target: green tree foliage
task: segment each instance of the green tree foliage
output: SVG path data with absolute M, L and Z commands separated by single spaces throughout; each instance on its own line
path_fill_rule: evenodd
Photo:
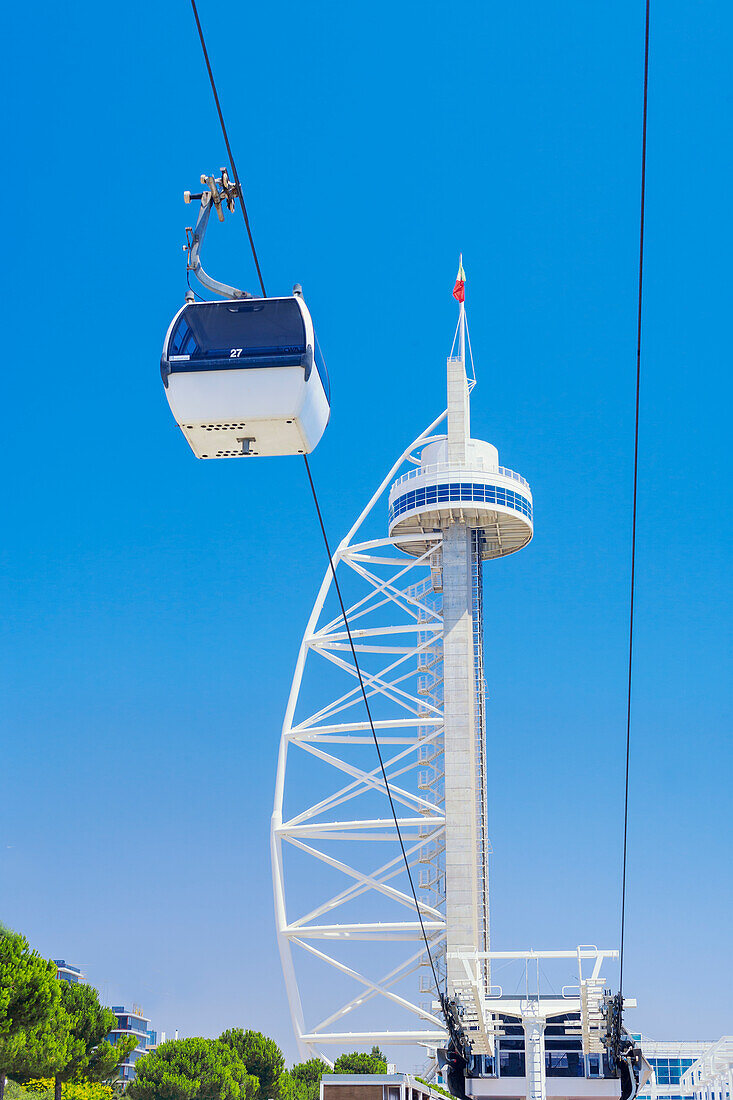
M 60 1025 L 63 1019 L 59 1014 L 60 994 L 55 964 L 40 957 L 38 953 L 30 950 L 27 939 L 0 925 L 0 1100 L 3 1100 L 7 1074 L 22 1074 L 28 1070 L 28 1046 L 35 1028 L 37 1056 L 45 1059 L 34 1072 L 53 1072 L 62 1059 L 65 1044 L 63 1028 L 54 1038 L 49 1024 Z M 45 1032 L 50 1034 L 40 1042 Z
M 326 1062 L 319 1058 L 312 1058 L 305 1062 L 294 1065 L 289 1072 L 294 1079 L 298 1080 L 310 1085 L 314 1084 L 319 1085 L 322 1075 L 333 1072 Z
M 66 1056 L 63 1063 L 55 1072 L 55 1100 L 62 1100 L 62 1087 L 64 1083 L 85 1080 L 99 1082 L 111 1077 L 125 1057 L 135 1048 L 137 1041 L 134 1036 L 121 1038 L 113 1045 L 106 1037 L 117 1025 L 117 1020 L 113 1012 L 100 1004 L 98 994 L 93 987 L 80 983 L 59 982 L 62 1006 L 68 1017 L 67 1043 Z
M 281 1076 L 280 1093 L 282 1100 L 319 1100 L 320 1092 L 320 1083 L 322 1075 L 333 1072 L 327 1063 L 318 1058 L 313 1058 L 305 1062 L 294 1065 L 289 1071 L 285 1071 Z
M 62 1069 L 68 1058 L 71 1021 L 63 1006 L 60 997 L 40 1025 L 22 1030 L 13 1039 L 8 1041 L 6 1049 L 12 1048 L 13 1052 L 11 1072 L 16 1079 L 23 1082 L 31 1078 L 38 1078 L 38 1074 L 51 1075 Z
M 271 1039 L 259 1032 L 237 1028 L 225 1031 L 220 1037 L 220 1041 L 232 1048 L 245 1064 L 248 1073 L 256 1077 L 259 1083 L 258 1100 L 279 1100 L 281 1093 L 281 1079 L 284 1068 L 284 1058 L 277 1044 Z
M 136 1064 L 136 1078 L 127 1088 L 125 1095 L 130 1100 L 255 1100 L 259 1088 L 257 1079 L 248 1073 L 244 1063 L 233 1048 L 221 1041 L 201 1038 L 186 1038 L 167 1042 L 140 1058 Z
M 371 1053 L 357 1052 L 342 1054 L 335 1062 L 333 1072 L 337 1074 L 386 1074 L 387 1066 L 386 1058 L 377 1046 L 373 1046 Z
M 288 1070 L 284 1070 L 281 1076 L 278 1088 L 280 1100 L 310 1100 L 310 1094 L 307 1086 L 303 1083 L 293 1078 Z

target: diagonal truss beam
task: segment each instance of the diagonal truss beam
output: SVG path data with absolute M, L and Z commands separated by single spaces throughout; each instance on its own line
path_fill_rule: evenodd
M 360 990 L 357 995 L 313 1028 L 314 1033 L 318 1033 L 345 1015 L 355 1007 L 360 1007 L 378 994 L 381 988 L 387 989 L 419 969 L 423 964 L 425 953 L 424 948 L 412 955 L 375 983 L 376 988 L 365 993 Z M 437 941 L 432 941 L 431 946 Z
M 413 1013 L 422 1019 L 440 1027 L 442 1023 L 437 1017 L 406 999 L 392 992 L 388 988 L 368 979 L 353 968 L 349 967 L 302 940 L 296 940 L 299 946 L 362 985 L 375 994 L 380 995 Z
M 363 883 L 352 883 L 351 885 L 292 923 L 290 927 L 295 929 L 348 902 L 358 897 L 371 888 Z M 405 872 L 401 854 L 372 872 L 368 877 L 373 879 L 375 883 L 382 884 Z M 443 835 L 445 829 L 439 826 L 416 843 L 406 849 L 408 860 L 422 847 Z M 295 843 L 292 838 L 288 838 L 290 844 Z M 411 862 L 410 867 L 414 867 L 415 863 Z
M 413 912 L 417 912 L 412 896 L 388 886 L 369 875 L 358 871 L 350 866 L 296 839 L 292 839 L 291 843 L 303 851 L 333 868 L 352 878 L 366 887 L 382 893 L 408 908 Z M 443 914 L 438 910 L 424 902 L 420 900 L 419 904 L 420 912 L 437 920 L 443 920 Z M 295 926 L 305 925 L 305 919 L 295 922 Z
M 368 772 L 316 747 L 310 743 L 301 743 L 299 748 L 354 778 L 355 782 L 329 796 L 319 803 L 307 808 L 284 824 L 287 827 L 312 818 L 343 802 L 348 801 L 371 789 L 386 796 L 387 791 L 379 764 Z M 393 780 L 404 774 L 409 773 L 419 766 L 419 761 L 414 758 L 407 767 L 389 772 L 388 777 L 390 792 L 402 804 L 411 808 L 432 813 L 434 806 L 428 801 L 401 788 L 393 785 Z M 439 736 L 438 732 L 408 747 L 385 762 L 385 771 L 413 754 L 418 744 L 432 744 Z

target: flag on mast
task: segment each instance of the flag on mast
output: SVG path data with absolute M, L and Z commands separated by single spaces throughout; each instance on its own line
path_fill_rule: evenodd
M 462 254 L 459 260 L 459 267 L 456 281 L 453 290 L 453 296 L 458 302 L 463 303 L 465 300 L 465 284 L 466 278 L 462 263 Z

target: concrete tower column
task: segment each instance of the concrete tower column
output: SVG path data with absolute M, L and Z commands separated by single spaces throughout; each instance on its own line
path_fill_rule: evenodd
M 476 827 L 477 779 L 475 707 L 475 681 L 471 579 L 471 549 L 470 534 L 465 524 L 450 524 L 444 532 L 443 552 L 444 684 L 444 735 L 446 846 L 445 852 L 447 940 L 447 950 L 473 950 L 481 941 L 479 934 L 479 851 Z M 466 976 L 461 964 L 448 959 L 449 987 Z
M 444 731 L 446 839 L 445 862 L 446 883 L 447 950 L 471 950 L 481 943 L 479 928 L 480 895 L 479 850 L 476 822 L 477 788 L 475 670 L 471 554 L 471 533 L 465 523 L 449 522 L 444 527 L 443 552 L 444 684 Z M 463 356 L 449 359 L 447 364 L 448 398 L 447 460 L 450 467 L 465 468 L 470 430 L 469 395 Z M 448 958 L 449 990 L 455 990 L 455 982 L 466 978 L 461 963 Z

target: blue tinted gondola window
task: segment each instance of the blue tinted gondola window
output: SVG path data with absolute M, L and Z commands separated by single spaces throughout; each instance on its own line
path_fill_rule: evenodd
M 172 335 L 169 355 L 188 355 L 195 360 L 219 360 L 259 358 L 270 356 L 302 356 L 305 352 L 305 327 L 298 303 L 292 299 L 212 302 L 190 305 L 184 309 Z

